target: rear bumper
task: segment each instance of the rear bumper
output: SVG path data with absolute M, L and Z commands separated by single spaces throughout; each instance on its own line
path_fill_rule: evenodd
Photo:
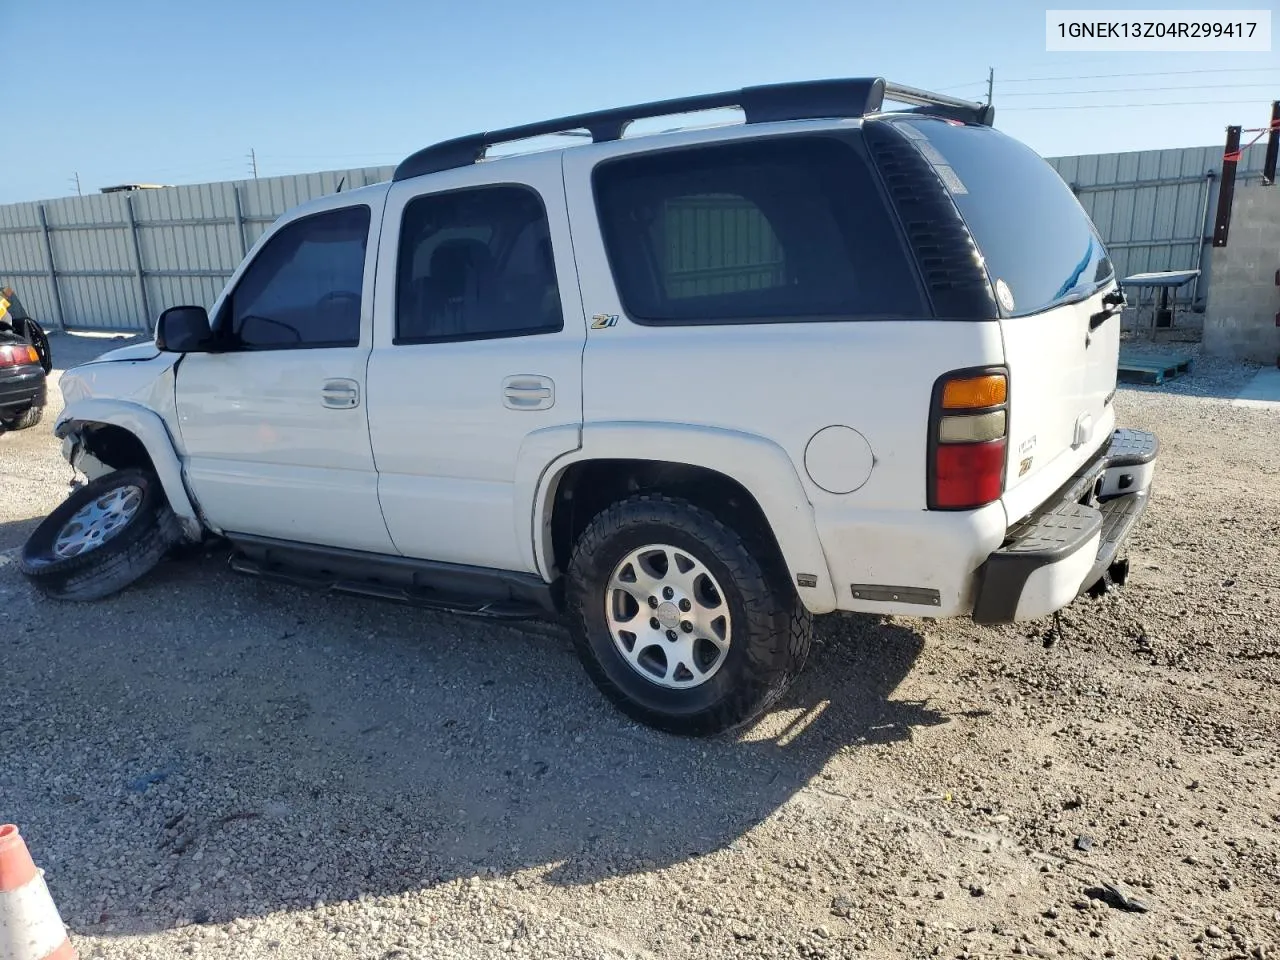
M 973 619 L 982 623 L 1001 623 L 1035 619 L 1057 611 L 1104 579 L 1113 568 L 1122 582 L 1124 565 L 1116 563 L 1124 541 L 1147 507 L 1159 446 L 1156 436 L 1146 431 L 1116 430 L 1107 449 L 1078 472 L 1055 499 L 1033 515 L 1010 529 L 1004 543 L 986 559 L 978 573 Z
M 0 416 L 7 417 L 21 413 L 33 405 L 44 406 L 47 398 L 46 377 L 43 368 L 38 365 L 24 365 L 0 369 Z

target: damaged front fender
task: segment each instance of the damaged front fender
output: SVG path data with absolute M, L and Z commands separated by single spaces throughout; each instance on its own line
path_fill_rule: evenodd
M 135 466 L 140 464 L 113 463 L 103 449 L 95 449 L 94 434 L 106 428 L 123 431 L 140 445 L 162 485 L 170 506 L 180 522 L 185 538 L 198 541 L 203 535 L 204 526 L 184 481 L 181 464 L 165 423 L 157 414 L 135 403 L 103 398 L 88 398 L 74 402 L 63 411 L 54 427 L 54 434 L 63 441 L 63 456 L 73 468 L 85 473 L 90 479 L 126 465 Z

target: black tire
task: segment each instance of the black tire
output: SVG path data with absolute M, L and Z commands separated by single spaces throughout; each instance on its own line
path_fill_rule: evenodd
M 36 425 L 42 420 L 44 406 L 32 405 L 17 417 L 3 421 L 4 428 L 11 431 L 25 430 Z
M 34 530 L 23 547 L 19 564 L 22 571 L 42 592 L 54 598 L 73 601 L 91 601 L 113 594 L 133 583 L 152 570 L 181 537 L 180 524 L 168 504 L 158 478 L 151 472 L 137 467 L 107 473 L 75 491 Z M 56 557 L 53 547 L 64 527 L 81 508 L 127 484 L 139 487 L 142 499 L 131 519 L 97 546 L 71 557 Z
M 681 499 L 643 493 L 614 504 L 593 519 L 575 544 L 567 578 L 567 608 L 575 647 L 593 681 L 618 708 L 638 722 L 671 733 L 696 737 L 718 733 L 746 724 L 766 710 L 784 692 L 802 668 L 811 644 L 811 616 L 799 601 L 771 547 L 755 538 L 749 539 L 724 524 L 710 512 Z M 667 544 L 697 560 L 716 578 L 728 605 L 733 626 L 723 664 L 702 684 L 686 689 L 670 689 L 643 677 L 620 653 L 607 624 L 606 609 L 609 579 L 627 554 L 649 544 Z

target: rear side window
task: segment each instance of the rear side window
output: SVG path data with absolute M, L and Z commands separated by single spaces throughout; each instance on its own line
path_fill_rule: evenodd
M 830 137 L 789 137 L 645 154 L 601 163 L 594 174 L 594 185 L 603 236 L 615 282 L 628 315 L 641 323 L 695 323 L 920 317 L 927 313 L 914 273 L 867 165 L 851 145 Z
M 986 268 L 1006 315 L 1029 315 L 1091 295 L 1114 275 L 1112 264 L 1089 217 L 1058 173 L 1030 148 L 990 127 L 954 124 L 940 119 L 899 120 L 902 130 L 932 164 L 958 208 L 986 262 Z
M 540 196 L 525 186 L 501 185 L 416 197 L 406 205 L 402 220 L 396 287 L 396 344 L 509 337 L 554 332 L 564 327 L 547 217 Z

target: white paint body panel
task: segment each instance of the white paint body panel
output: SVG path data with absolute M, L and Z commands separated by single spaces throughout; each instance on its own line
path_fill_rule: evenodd
M 322 391 L 327 380 L 352 380 L 364 395 L 366 367 L 372 345 L 375 268 L 385 186 L 325 198 L 280 219 L 255 247 L 254 254 L 283 226 L 302 215 L 364 202 L 371 206 L 371 234 L 367 249 L 362 297 L 360 346 L 348 347 L 185 355 L 177 371 L 177 423 L 186 451 L 187 480 L 210 524 L 222 530 L 381 553 L 394 553 L 378 501 L 378 484 L 370 443 L 366 401 L 344 410 L 322 404 Z M 232 290 L 245 268 L 244 263 L 226 289 Z
M 532 550 L 531 503 L 515 501 L 523 458 L 533 456 L 533 468 L 540 472 L 556 457 L 578 447 L 582 410 L 582 353 L 585 334 L 558 153 L 517 158 L 503 162 L 503 176 L 496 181 L 484 164 L 393 184 L 389 194 L 379 257 L 378 290 L 388 292 L 376 302 L 374 347 L 369 362 L 368 407 L 382 510 L 396 550 L 409 557 L 536 573 Z M 394 345 L 395 275 L 401 219 L 406 203 L 422 195 L 496 183 L 529 186 L 541 196 L 548 219 L 563 316 L 563 330 L 532 336 Z M 504 383 L 513 377 L 545 379 L 551 383 L 554 404 L 544 409 L 511 409 L 504 401 Z
M 1103 308 L 1102 299 L 1110 285 L 1087 300 L 1061 306 L 1037 315 L 1000 320 L 1005 360 L 1010 372 L 1009 450 L 1003 499 L 1011 522 L 1017 522 L 1041 504 L 1109 440 L 1115 426 L 1114 409 L 1107 401 L 1116 388 L 1120 323 L 1117 315 L 1090 332 L 1089 317 Z M 1089 425 L 1082 443 L 1076 434 L 1077 422 Z M 1019 467 L 1026 458 L 1032 459 L 1028 472 L 1022 474 Z

